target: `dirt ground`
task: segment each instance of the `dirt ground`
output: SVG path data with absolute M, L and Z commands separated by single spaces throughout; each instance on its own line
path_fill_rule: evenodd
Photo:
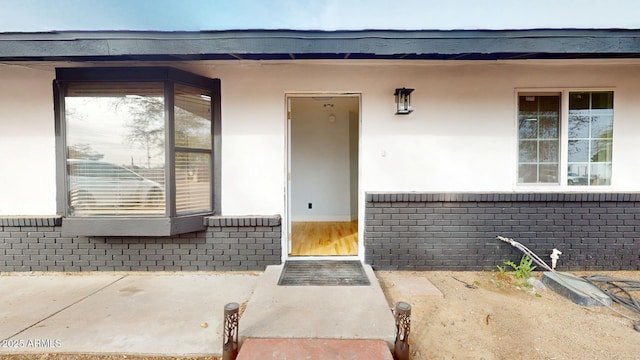
M 499 272 L 375 272 L 392 307 L 400 300 L 412 305 L 410 342 L 411 359 L 560 359 L 640 359 L 640 332 L 635 331 L 630 320 L 604 307 L 581 307 L 548 289 L 539 291 L 538 296 L 517 285 L 523 281 L 503 279 Z M 425 277 L 443 293 L 444 298 L 404 295 L 392 281 L 400 277 Z M 640 272 L 599 272 L 598 274 L 640 281 Z M 640 317 L 616 304 L 614 308 L 636 319 Z M 454 278 L 477 285 L 477 289 L 468 288 Z M 541 272 L 534 272 L 534 276 L 540 279 Z M 577 275 L 589 275 L 594 273 L 573 273 Z M 640 298 L 640 294 L 634 294 L 635 298 Z

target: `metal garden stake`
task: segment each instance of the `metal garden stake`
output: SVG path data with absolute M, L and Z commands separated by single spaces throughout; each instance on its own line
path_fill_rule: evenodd
M 238 335 L 239 313 L 239 303 L 227 303 L 224 308 L 224 325 L 223 348 L 223 360 L 235 360 L 238 353 Z
M 409 344 L 408 340 L 410 331 L 410 327 L 411 305 L 405 302 L 398 302 L 395 308 L 396 336 L 393 356 L 395 360 L 409 360 L 410 357 Z

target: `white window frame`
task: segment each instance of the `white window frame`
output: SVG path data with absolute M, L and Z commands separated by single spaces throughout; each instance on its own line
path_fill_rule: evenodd
M 546 190 L 560 190 L 570 192 L 597 192 L 608 191 L 613 187 L 616 178 L 615 169 L 615 140 L 616 136 L 615 127 L 616 117 L 615 113 L 616 101 L 616 87 L 563 87 L 561 88 L 516 88 L 514 92 L 514 150 L 515 157 L 514 159 L 515 167 L 513 172 L 514 180 L 514 188 L 518 190 Z M 568 153 L 567 155 L 569 137 L 568 128 L 569 100 L 569 94 L 575 92 L 613 92 L 614 110 L 613 150 L 611 177 L 611 181 L 609 185 L 568 185 Z M 518 126 L 519 104 L 519 96 L 522 94 L 535 95 L 560 95 L 560 125 L 559 164 L 559 183 L 518 183 L 519 149 L 519 130 Z

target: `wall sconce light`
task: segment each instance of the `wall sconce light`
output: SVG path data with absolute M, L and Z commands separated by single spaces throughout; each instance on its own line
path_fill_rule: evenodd
M 402 88 L 395 89 L 395 93 L 394 93 L 396 105 L 396 115 L 405 115 L 410 114 L 413 110 L 411 106 L 411 93 L 415 90 L 413 89 Z

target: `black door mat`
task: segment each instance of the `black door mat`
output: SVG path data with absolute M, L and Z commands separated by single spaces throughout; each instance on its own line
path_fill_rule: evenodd
M 360 261 L 309 260 L 298 260 L 294 261 L 286 261 L 277 285 L 288 286 L 366 286 L 371 285 Z

